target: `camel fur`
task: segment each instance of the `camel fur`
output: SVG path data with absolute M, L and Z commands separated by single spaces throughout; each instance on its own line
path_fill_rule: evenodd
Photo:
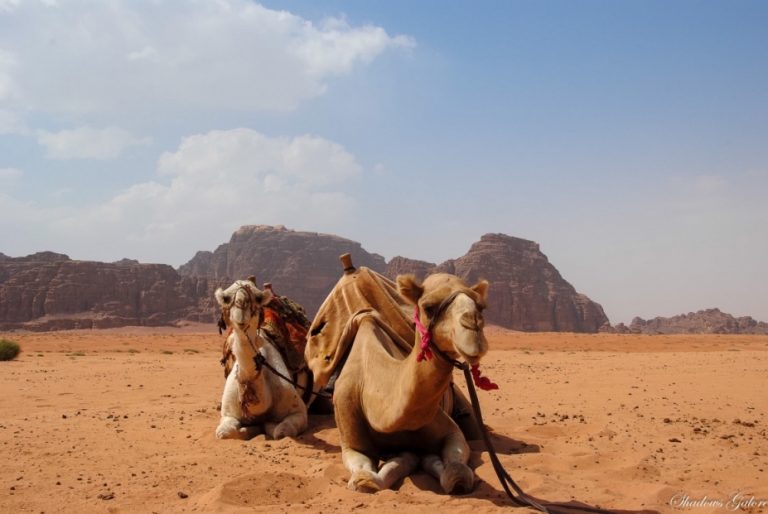
M 441 405 L 451 385 L 453 367 L 438 355 L 429 360 L 418 362 L 420 337 L 409 326 L 409 332 L 416 342 L 404 348 L 397 334 L 374 309 L 362 309 L 351 317 L 343 333 L 354 333 L 353 341 L 346 354 L 346 360 L 335 383 L 334 408 L 337 425 L 340 431 L 343 462 L 352 475 L 347 486 L 355 491 L 372 492 L 389 488 L 416 469 L 419 464 L 438 479 L 445 493 L 468 492 L 474 488 L 474 473 L 468 466 L 469 448 L 462 430 Z M 396 284 L 402 297 L 419 309 L 421 323 L 427 326 L 438 305 L 455 292 L 460 292 L 432 325 L 432 342 L 449 357 L 476 364 L 487 351 L 481 311 L 485 304 L 488 284 L 484 280 L 469 288 L 459 277 L 446 274 L 434 274 L 421 283 L 411 275 L 399 276 Z M 324 328 L 316 320 L 311 327 L 307 353 L 310 364 L 312 336 L 321 334 Z M 325 355 L 325 361 L 337 359 L 337 354 Z
M 295 437 L 307 428 L 307 407 L 293 385 L 285 381 L 263 366 L 257 366 L 254 360 L 258 351 L 271 366 L 285 376 L 291 375 L 280 353 L 260 326 L 263 307 L 272 299 L 272 292 L 259 290 L 252 280 L 238 280 L 225 290 L 220 288 L 216 290 L 215 297 L 223 312 L 228 312 L 228 324 L 233 329 L 227 340 L 235 360 L 232 370 L 227 376 L 222 396 L 221 417 L 216 432 L 217 438 L 249 439 L 262 432 L 271 438 Z

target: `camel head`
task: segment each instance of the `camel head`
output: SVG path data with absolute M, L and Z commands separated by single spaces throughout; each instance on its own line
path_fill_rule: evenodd
M 441 273 L 430 275 L 421 283 L 412 275 L 402 275 L 397 277 L 398 290 L 402 296 L 417 307 L 421 322 L 430 330 L 433 343 L 443 352 L 453 358 L 462 358 L 471 364 L 477 364 L 488 349 L 488 344 L 483 332 L 484 322 L 482 314 L 487 298 L 488 282 L 483 280 L 470 287 L 454 275 Z
M 248 280 L 238 280 L 226 289 L 218 288 L 215 292 L 215 297 L 221 309 L 224 319 L 237 329 L 245 331 L 249 328 L 252 322 L 259 323 L 261 318 L 260 311 L 272 298 L 272 292 L 268 290 L 259 290 L 255 284 L 255 279 L 250 276 Z

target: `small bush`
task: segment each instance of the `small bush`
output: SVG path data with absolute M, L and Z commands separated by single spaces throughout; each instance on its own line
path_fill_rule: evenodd
M 2 339 L 0 342 L 0 361 L 7 361 L 15 359 L 20 352 L 20 346 L 16 343 L 12 341 Z

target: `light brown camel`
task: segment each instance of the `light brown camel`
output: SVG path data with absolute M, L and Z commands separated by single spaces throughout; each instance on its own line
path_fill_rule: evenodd
M 357 331 L 343 367 L 335 383 L 334 400 L 335 418 L 340 431 L 343 462 L 352 475 L 347 486 L 356 491 L 372 492 L 388 488 L 415 470 L 420 461 L 423 468 L 438 479 L 445 493 L 470 492 L 474 485 L 474 472 L 468 467 L 469 449 L 461 429 L 442 408 L 440 403 L 451 383 L 453 366 L 436 352 L 431 359 L 419 359 L 422 352 L 421 337 L 417 331 L 416 342 L 406 355 L 375 316 L 361 312 L 358 318 Z M 426 278 L 422 284 L 412 275 L 398 276 L 397 283 L 400 294 L 418 308 L 420 322 L 430 328 L 432 344 L 446 356 L 476 364 L 487 351 L 487 342 L 483 332 L 482 310 L 485 305 L 488 283 L 484 280 L 471 287 L 454 275 L 435 274 Z M 379 460 L 385 461 L 379 469 Z

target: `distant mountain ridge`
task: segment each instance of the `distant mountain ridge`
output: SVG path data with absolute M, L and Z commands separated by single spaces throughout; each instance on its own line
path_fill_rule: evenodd
M 430 273 L 443 271 L 457 274 L 471 283 L 485 277 L 490 283 L 487 322 L 523 331 L 571 331 L 575 332 L 667 330 L 668 322 L 635 320 L 630 327 L 611 327 L 601 306 L 576 290 L 560 274 L 534 242 L 502 234 L 484 234 L 464 256 L 437 264 L 397 256 L 388 262 L 380 255 L 366 251 L 358 242 L 332 235 L 290 230 L 282 226 L 242 226 L 224 243 L 213 251 L 200 251 L 177 270 L 162 264 L 143 264 L 129 258 L 112 263 L 70 260 L 66 255 L 49 252 L 14 258 L 0 253 L 0 330 L 17 329 L 46 330 L 76 328 L 103 328 L 130 325 L 156 326 L 177 324 L 183 321 L 214 321 L 218 315 L 212 294 L 216 287 L 229 285 L 234 279 L 255 275 L 260 283 L 271 282 L 277 293 L 291 297 L 303 305 L 312 316 L 341 274 L 339 255 L 350 252 L 356 266 L 365 266 L 393 278 L 402 273 L 413 273 L 422 278 Z M 766 323 L 743 318 L 732 321 L 701 325 L 701 330 L 754 330 L 762 334 Z
M 649 320 L 645 320 L 639 317 L 635 317 L 628 327 L 622 323 L 610 330 L 620 333 L 651 334 L 676 334 L 699 333 L 726 334 L 768 334 L 768 323 L 756 320 L 749 316 L 735 317 L 716 308 L 711 308 L 694 312 L 668 317 L 657 317 Z

